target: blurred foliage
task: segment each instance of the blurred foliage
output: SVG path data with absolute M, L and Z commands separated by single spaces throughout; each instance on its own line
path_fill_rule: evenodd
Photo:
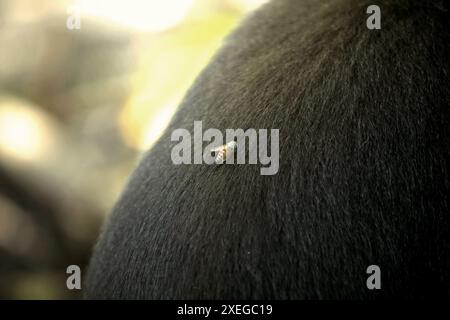
M 71 291 L 66 288 L 66 266 L 76 264 L 85 270 L 102 221 L 113 205 L 142 151 L 150 148 L 164 129 L 189 86 L 220 45 L 223 38 L 239 21 L 245 13 L 261 4 L 263 0 L 87 0 L 0 0 L 0 298 L 25 299 L 80 298 L 82 291 Z M 67 19 L 73 16 L 76 8 L 80 9 L 81 29 L 69 30 L 66 26 Z

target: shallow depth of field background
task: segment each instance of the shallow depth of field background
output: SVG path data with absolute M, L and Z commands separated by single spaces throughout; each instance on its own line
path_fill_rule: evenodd
M 102 221 L 108 214 L 143 151 L 147 150 L 158 138 L 189 86 L 220 45 L 223 39 L 241 20 L 246 13 L 261 5 L 263 0 L 0 0 L 0 298 L 17 299 L 54 299 L 79 298 L 83 292 L 66 289 L 66 266 L 73 264 L 79 265 L 84 272 Z M 67 19 L 79 15 L 82 29 L 69 30 L 66 26 Z

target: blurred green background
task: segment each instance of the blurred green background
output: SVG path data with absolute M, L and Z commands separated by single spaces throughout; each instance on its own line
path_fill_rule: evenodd
M 148 149 L 158 139 L 191 83 L 220 46 L 222 40 L 239 22 L 246 13 L 261 5 L 263 0 L 6 0 L 0 0 L 0 299 L 72 299 L 81 297 L 82 290 L 67 290 L 66 285 L 66 267 L 73 264 L 79 265 L 84 272 L 102 222 L 109 212 L 143 151 Z

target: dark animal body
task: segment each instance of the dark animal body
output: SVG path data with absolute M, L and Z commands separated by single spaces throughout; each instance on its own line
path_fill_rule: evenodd
M 449 232 L 450 228 L 449 131 L 449 19 L 447 1 L 376 1 L 381 10 L 381 30 L 368 30 L 366 25 L 368 1 L 313 1 L 275 0 L 254 13 L 226 40 L 221 50 L 192 86 L 166 132 L 141 161 L 106 224 L 94 251 L 85 288 L 86 298 L 165 299 L 300 299 L 448 298 L 450 294 Z M 208 128 L 280 128 L 280 163 L 278 174 L 263 176 L 258 165 L 174 165 L 171 160 L 171 132 L 179 127 L 191 130 L 198 119 Z M 380 266 L 382 289 L 368 290 L 366 268 L 374 264 Z

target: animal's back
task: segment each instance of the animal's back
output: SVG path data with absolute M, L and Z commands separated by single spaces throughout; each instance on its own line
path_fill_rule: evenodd
M 248 18 L 225 43 L 223 48 L 194 84 L 164 135 L 143 159 L 113 211 L 95 248 L 86 285 L 86 297 L 91 298 L 208 299 L 275 298 L 341 298 L 448 297 L 450 288 L 448 234 L 450 229 L 449 208 L 449 67 L 448 7 L 444 1 L 378 1 L 382 13 L 380 30 L 368 30 L 366 25 L 368 1 L 306 1 L 283 0 L 271 2 Z M 178 128 L 192 129 L 198 119 L 205 128 L 275 128 L 280 130 L 279 172 L 274 175 L 260 175 L 260 165 L 174 165 L 171 159 L 171 133 Z M 377 264 L 381 270 L 381 290 L 368 290 L 366 267 Z

